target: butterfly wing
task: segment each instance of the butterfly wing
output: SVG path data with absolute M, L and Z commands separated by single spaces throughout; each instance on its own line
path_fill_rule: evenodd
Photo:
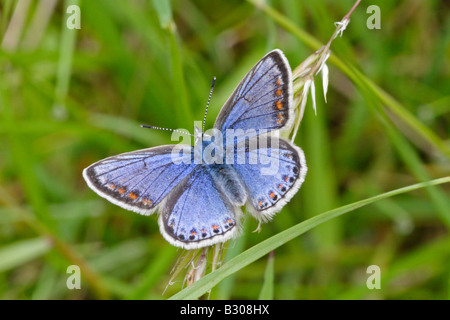
M 294 117 L 292 106 L 292 98 L 293 94 L 292 83 L 292 73 L 288 62 L 281 51 L 277 49 L 270 52 L 259 61 L 248 73 L 239 84 L 222 108 L 214 126 L 216 128 L 223 132 L 227 129 L 244 129 L 265 130 L 269 131 L 289 127 Z
M 247 199 L 252 212 L 260 219 L 267 219 L 281 208 L 295 193 L 303 181 L 306 170 L 303 152 L 297 147 L 280 138 L 280 144 L 253 149 L 246 147 L 234 146 L 237 155 L 242 154 L 249 158 L 256 156 L 267 161 L 279 161 L 280 165 L 272 175 L 261 174 L 262 166 L 249 163 L 231 165 L 236 174 L 230 174 L 231 170 L 220 169 L 212 175 L 212 166 L 195 164 L 193 147 L 187 146 L 182 147 L 182 154 L 174 159 L 173 149 L 180 146 L 162 146 L 123 154 L 102 160 L 85 169 L 83 175 L 89 186 L 101 196 L 121 207 L 143 214 L 151 214 L 158 206 L 160 210 L 159 224 L 162 235 L 173 245 L 187 249 L 199 248 L 228 240 L 238 232 L 241 213 L 239 206 Z M 227 129 L 241 129 L 245 131 L 249 129 L 279 132 L 278 129 L 289 128 L 294 116 L 292 105 L 292 76 L 289 64 L 280 50 L 274 50 L 262 58 L 247 74 L 224 105 L 213 127 L 224 133 Z M 240 183 L 245 190 L 240 198 L 235 195 L 241 191 Z M 261 140 L 262 136 L 256 133 L 257 139 Z
M 241 214 L 239 207 L 233 205 L 227 197 L 218 188 L 207 166 L 197 165 L 193 171 L 168 195 L 167 199 L 161 209 L 161 214 L 159 218 L 160 231 L 166 240 L 173 245 L 187 249 L 194 249 L 225 241 L 231 238 L 237 233 L 239 224 L 239 218 Z
M 260 220 L 268 220 L 276 213 L 293 197 L 300 187 L 304 180 L 307 170 L 304 154 L 300 148 L 285 140 L 271 135 L 262 135 L 258 136 L 258 144 L 254 149 L 247 144 L 245 147 L 235 146 L 235 164 L 232 165 L 240 177 L 247 191 L 248 209 L 254 216 Z M 259 164 L 251 164 L 256 162 Z
M 234 139 L 228 139 L 224 140 L 226 148 L 234 149 L 234 161 L 232 165 L 247 189 L 248 208 L 256 217 L 262 220 L 268 220 L 285 205 L 296 193 L 304 180 L 307 169 L 304 154 L 301 149 L 287 141 L 278 137 L 278 132 L 290 127 L 294 117 L 294 112 L 292 102 L 292 73 L 288 62 L 281 51 L 277 49 L 270 52 L 259 61 L 249 72 L 240 83 L 223 107 L 217 119 L 214 127 L 224 132 L 228 129 L 234 129 Z M 257 148 L 249 146 L 250 140 L 257 141 Z M 264 138 L 267 144 L 260 144 Z M 236 129 L 242 129 L 241 133 Z M 254 129 L 253 133 L 249 129 Z
M 192 172 L 195 166 L 193 162 L 193 150 L 191 146 L 167 145 L 121 154 L 101 160 L 84 169 L 83 176 L 89 187 L 101 196 L 120 207 L 146 215 L 151 214 L 161 202 L 176 185 Z

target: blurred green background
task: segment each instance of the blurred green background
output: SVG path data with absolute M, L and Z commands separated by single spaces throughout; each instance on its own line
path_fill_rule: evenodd
M 154 217 L 144 217 L 114 206 L 91 191 L 80 176 L 83 168 L 105 157 L 171 142 L 169 133 L 139 128 L 141 123 L 164 127 L 193 129 L 193 120 L 202 120 L 212 77 L 217 77 L 206 126 L 211 127 L 223 103 L 247 71 L 267 52 L 277 47 L 283 50 L 293 68 L 319 48 L 304 32 L 325 44 L 354 1 L 312 1 L 274 0 L 267 3 L 273 11 L 260 9 L 253 1 L 184 0 L 170 1 L 106 0 L 55 1 L 1 0 L 0 5 L 0 237 L 0 299 L 165 299 L 182 289 L 181 277 L 162 294 L 169 281 L 171 269 L 181 252 L 163 240 Z M 305 152 L 309 170 L 304 185 L 291 202 L 259 233 L 251 233 L 258 226 L 254 218 L 245 219 L 243 235 L 230 245 L 229 255 L 236 254 L 289 227 L 325 211 L 404 186 L 449 175 L 450 77 L 450 7 L 446 1 L 376 1 L 381 13 L 381 29 L 368 30 L 366 9 L 371 3 L 362 2 L 354 12 L 346 32 L 333 42 L 327 103 L 323 101 L 321 78 L 316 76 L 317 117 L 309 102 L 296 142 Z M 271 284 L 274 299 L 445 299 L 450 298 L 449 185 L 442 185 L 389 198 L 332 220 L 275 250 Z M 264 283 L 267 258 L 262 258 L 234 274 L 212 290 L 211 299 L 257 299 Z M 81 267 L 81 290 L 69 290 L 66 286 L 68 265 Z M 381 267 L 381 290 L 369 290 L 366 285 L 369 265 Z M 74 4 L 81 8 L 81 30 L 67 29 L 68 6 Z

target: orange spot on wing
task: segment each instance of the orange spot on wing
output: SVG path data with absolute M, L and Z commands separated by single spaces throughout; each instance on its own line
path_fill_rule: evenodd
M 281 96 L 282 94 L 282 90 L 281 89 L 277 89 L 275 93 L 276 93 L 277 96 Z
M 276 108 L 279 110 L 281 110 L 283 106 L 283 105 L 281 101 L 276 101 Z
M 277 78 L 276 83 L 277 85 L 281 85 L 282 83 L 280 78 Z
M 141 202 L 145 205 L 151 205 L 152 203 L 152 201 L 148 199 L 142 199 Z
M 135 193 L 131 192 L 128 194 L 128 197 L 133 200 L 136 200 L 138 197 Z
M 269 195 L 271 199 L 272 197 L 272 200 L 275 196 L 275 193 L 273 192 L 272 191 Z
M 115 184 L 111 183 L 107 185 L 109 186 L 108 187 L 113 190 L 117 188 L 117 186 Z
M 123 195 L 126 191 L 127 190 L 123 187 L 120 187 L 118 190 L 119 193 Z
M 212 228 L 215 230 L 219 229 L 219 226 L 217 225 L 212 225 Z
M 283 114 L 280 113 L 278 114 L 277 115 L 278 120 L 276 120 L 277 124 L 282 124 L 282 123 L 284 119 Z

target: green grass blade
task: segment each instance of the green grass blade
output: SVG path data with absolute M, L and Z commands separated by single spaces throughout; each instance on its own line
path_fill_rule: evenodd
M 36 258 L 41 256 L 47 252 L 51 249 L 51 243 L 47 239 L 43 237 L 38 237 L 40 238 L 29 239 L 17 241 L 13 243 L 0 247 L 0 272 L 12 269 L 20 266 Z
M 438 151 L 447 156 L 450 156 L 450 148 L 446 145 L 444 141 L 431 130 L 423 124 L 400 103 L 392 96 L 370 80 L 354 67 L 348 65 L 338 58 L 335 54 L 331 53 L 328 61 L 336 66 L 350 78 L 356 85 L 366 87 L 373 92 L 388 109 L 393 112 L 415 132 Z M 288 18 L 271 7 L 256 0 L 246 0 L 263 11 L 281 26 L 289 32 L 314 50 L 318 50 L 324 44 L 300 28 Z
M 72 61 L 74 53 L 77 33 L 78 29 L 69 29 L 66 25 L 66 21 L 64 18 L 61 27 L 61 34 L 60 47 L 55 89 L 55 98 L 54 109 L 53 111 L 57 117 L 65 117 L 66 109 L 65 100 L 68 93 L 70 82 L 72 66 Z M 66 0 L 63 7 L 66 8 L 71 5 L 79 5 L 79 0 Z
M 363 90 L 366 94 L 366 100 L 368 101 L 368 105 L 378 113 L 380 121 L 384 128 L 393 145 L 396 149 L 403 161 L 418 181 L 424 182 L 430 180 L 431 178 L 424 166 L 419 156 L 414 148 L 410 144 L 405 137 L 398 132 L 390 119 L 385 114 L 377 100 L 369 90 Z M 450 204 L 446 195 L 437 187 L 430 187 L 425 190 L 427 193 L 435 210 L 449 229 L 450 226 Z
M 154 259 L 155 262 L 150 265 L 143 273 L 136 287 L 125 299 L 143 299 L 154 285 L 157 283 L 159 278 L 166 273 L 170 266 L 173 262 L 174 257 L 177 252 L 175 248 L 167 248 L 167 250 L 161 250 Z
M 232 295 L 233 288 L 235 285 L 236 278 L 232 275 L 227 278 L 218 285 L 217 290 L 211 291 L 211 299 L 224 300 L 230 299 Z M 247 233 L 243 232 L 241 236 L 236 240 L 236 242 L 229 246 L 225 255 L 225 260 L 223 261 L 228 261 L 242 253 L 244 251 L 247 240 Z M 246 218 L 244 221 L 242 228 L 244 230 L 248 229 L 249 221 L 250 219 Z
M 361 82 L 365 86 L 378 97 L 378 98 L 384 105 L 404 122 L 413 130 L 426 141 L 433 146 L 443 154 L 450 157 L 450 149 L 443 140 L 436 135 L 433 131 L 423 124 L 400 103 L 393 97 L 382 89 L 371 80 L 364 76 L 360 71 L 353 67 L 351 67 L 351 71 L 345 73 L 354 78 L 355 75 Z M 334 57 L 330 57 L 330 61 L 334 61 Z
M 264 280 L 262 288 L 259 295 L 259 300 L 272 300 L 274 296 L 274 252 L 272 251 L 269 255 L 264 276 Z
M 398 282 L 409 277 L 413 278 L 425 270 L 429 273 L 434 269 L 443 268 L 447 265 L 448 257 L 450 252 L 449 243 L 449 237 L 442 237 L 421 246 L 414 251 L 398 257 L 390 264 L 388 268 L 382 268 L 381 288 L 386 290 L 388 286 L 398 286 Z M 373 291 L 367 288 L 365 281 L 360 284 L 353 284 L 345 291 L 338 294 L 337 299 L 342 300 L 349 300 L 364 299 L 368 297 Z M 445 299 L 445 296 L 441 297 L 434 297 L 438 299 Z M 410 296 L 410 299 L 415 299 L 414 296 Z
M 36 160 L 29 153 L 28 146 L 23 136 L 14 134 L 14 128 L 17 122 L 16 111 L 11 102 L 11 97 L 8 91 L 3 89 L 7 86 L 0 80 L 0 105 L 2 109 L 1 115 L 6 126 L 6 135 L 10 154 L 14 160 L 19 180 L 22 186 L 28 200 L 33 209 L 33 214 L 47 226 L 56 232 L 56 227 L 53 220 L 50 216 L 47 204 L 45 200 L 44 193 L 35 173 Z
M 331 134 L 330 129 L 327 125 L 325 112 L 320 112 L 315 116 L 312 108 L 308 108 L 306 115 L 302 123 L 304 135 L 309 138 L 298 144 L 304 146 L 304 151 L 307 156 L 308 172 L 308 177 L 302 190 L 304 199 L 310 199 L 304 203 L 305 211 L 309 214 L 304 218 L 308 218 L 336 207 L 339 203 L 337 196 L 338 192 L 337 179 L 332 160 L 332 147 L 329 143 Z M 312 236 L 314 243 L 314 247 L 321 251 L 323 257 L 328 256 L 330 252 L 336 252 L 336 246 L 340 241 L 342 227 L 339 221 L 332 221 L 314 230 Z M 324 271 L 325 274 L 331 274 L 327 271 Z
M 172 17 L 172 12 L 169 0 L 152 0 L 153 4 L 155 8 L 159 18 L 161 28 L 168 28 L 171 23 L 173 22 Z
M 188 123 L 192 123 L 193 119 L 190 108 L 187 88 L 184 76 L 182 56 L 183 56 L 182 49 L 179 41 L 175 22 L 171 19 L 172 15 L 169 1 L 166 0 L 162 1 L 153 1 L 153 5 L 154 5 L 160 21 L 161 28 L 167 30 L 169 43 L 169 47 L 172 76 L 173 89 L 175 93 L 176 91 L 175 98 L 177 109 L 181 112 L 179 126 L 184 126 Z
M 332 219 L 377 201 L 397 195 L 426 187 L 450 182 L 450 177 L 444 177 L 426 182 L 412 185 L 391 191 L 369 198 L 340 207 L 326 212 L 311 218 L 275 235 L 247 250 L 243 253 L 224 264 L 220 269 L 208 275 L 172 296 L 170 299 L 193 299 L 197 298 L 205 293 L 225 278 L 253 262 L 273 250 L 319 225 Z

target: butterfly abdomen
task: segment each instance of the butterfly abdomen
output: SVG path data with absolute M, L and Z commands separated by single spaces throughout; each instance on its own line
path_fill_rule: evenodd
M 217 187 L 221 189 L 221 190 L 234 205 L 240 206 L 244 205 L 247 199 L 247 195 L 244 186 L 235 170 L 230 165 L 218 164 L 211 165 L 206 165 L 207 169 L 211 175 Z

